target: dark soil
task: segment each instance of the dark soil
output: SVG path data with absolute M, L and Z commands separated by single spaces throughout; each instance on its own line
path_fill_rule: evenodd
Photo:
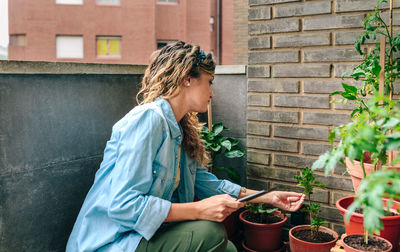
M 255 214 L 248 212 L 247 212 L 243 214 L 243 218 L 250 222 L 262 224 L 271 224 L 279 222 L 283 220 L 282 218 L 271 213 L 272 214 Z
M 320 231 L 316 232 L 311 230 L 312 229 L 304 229 L 302 230 L 297 230 L 291 233 L 295 236 L 295 237 L 301 240 L 314 243 L 323 243 L 333 241 L 335 238 L 331 234 Z
M 343 242 L 352 247 L 363 251 L 374 252 L 379 252 L 387 250 L 390 246 L 389 244 L 385 242 L 374 237 L 368 239 L 368 243 L 367 245 L 364 241 L 364 236 L 362 235 L 351 235 L 344 238 Z
M 400 214 L 392 212 L 389 212 L 385 211 L 385 216 L 396 216 L 400 215 Z M 361 214 L 363 214 L 363 210 L 361 209 L 356 209 L 355 212 Z

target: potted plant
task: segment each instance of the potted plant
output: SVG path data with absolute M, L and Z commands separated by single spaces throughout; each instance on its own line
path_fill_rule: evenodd
M 241 183 L 241 178 L 239 173 L 234 168 L 226 167 L 216 166 L 216 158 L 222 155 L 225 157 L 230 159 L 243 157 L 245 153 L 243 149 L 239 145 L 239 140 L 230 137 L 226 137 L 222 134 L 230 129 L 226 127 L 221 123 L 217 123 L 213 125 L 211 130 L 207 127 L 203 127 L 200 133 L 201 137 L 205 143 L 206 148 L 211 154 L 211 162 L 209 168 L 210 172 L 215 174 L 219 172 L 225 172 L 229 179 L 233 182 L 239 184 Z M 238 229 L 239 225 L 238 216 L 241 209 L 233 213 L 225 219 L 223 223 L 227 232 L 228 238 L 236 244 L 240 241 Z
M 363 23 L 365 32 L 355 42 L 356 49 L 364 58 L 363 62 L 354 68 L 350 75 L 357 81 L 362 81 L 361 88 L 342 83 L 344 91 L 337 91 L 330 95 L 335 95 L 339 94 L 343 97 L 339 101 L 346 103 L 350 102 L 356 104 L 357 108 L 351 113 L 351 122 L 334 128 L 328 136 L 332 146 L 337 139 L 338 144 L 329 151 L 319 157 L 317 161 L 313 164 L 312 169 L 324 169 L 327 176 L 333 170 L 338 162 L 344 163 L 345 159 L 347 169 L 351 175 L 361 174 L 360 183 L 368 183 L 370 177 L 374 178 L 376 173 L 380 174 L 380 179 L 387 177 L 384 183 L 388 183 L 394 174 L 399 174 L 400 170 L 394 165 L 400 162 L 400 156 L 396 154 L 400 147 L 400 119 L 399 102 L 391 99 L 393 90 L 391 84 L 400 76 L 400 58 L 391 59 L 392 52 L 400 50 L 400 35 L 392 36 L 387 25 L 380 16 L 379 5 L 387 0 L 378 0 L 374 13 L 369 13 Z M 350 224 L 346 224 L 346 233 L 351 234 L 355 232 L 351 227 L 352 221 L 358 214 L 353 212 L 358 206 L 362 212 L 359 216 L 368 235 L 375 233 L 385 237 L 387 224 L 382 224 L 382 217 L 384 220 L 384 209 L 398 209 L 395 194 L 380 193 L 385 190 L 392 191 L 393 187 L 379 187 L 374 191 L 369 191 L 358 187 L 357 182 L 353 179 L 353 184 L 357 195 L 349 200 L 341 199 L 336 204 L 343 214 L 350 204 L 354 203 L 346 215 L 351 215 Z M 369 39 L 377 40 L 377 35 L 381 36 L 381 42 L 377 42 L 373 48 L 367 53 L 362 52 L 361 47 Z M 392 244 L 395 252 L 399 247 L 398 240 Z M 389 46 L 385 50 L 385 40 L 388 41 Z M 370 199 L 370 206 L 364 203 Z M 355 172 L 353 168 L 358 168 L 359 172 Z M 370 169 L 366 163 L 371 163 Z M 362 229 L 356 233 L 363 233 Z M 393 157 L 394 153 L 398 157 Z M 370 221 L 375 218 L 375 222 Z M 399 231 L 400 226 L 396 226 Z M 380 225 L 376 225 L 379 221 Z
M 372 173 L 362 181 L 358 192 L 357 197 L 346 197 L 341 199 L 337 202 L 337 206 L 345 217 L 346 232 L 349 234 L 360 234 L 364 233 L 363 242 L 368 243 L 369 239 L 368 234 L 376 234 L 384 238 L 393 245 L 393 251 L 400 251 L 399 241 L 400 233 L 400 173 L 394 170 L 387 171 L 377 171 Z M 363 213 L 356 213 L 361 211 Z
M 361 175 L 361 178 L 367 176 L 372 170 L 378 170 L 384 165 L 388 169 L 396 168 L 391 166 L 398 163 L 400 156 L 388 163 L 388 156 L 392 150 L 398 152 L 400 145 L 399 124 L 400 116 L 396 107 L 398 103 L 391 101 L 393 90 L 391 85 L 400 75 L 400 58 L 385 57 L 383 70 L 379 63 L 380 54 L 392 56 L 392 52 L 400 50 L 400 35 L 391 36 L 388 27 L 380 16 L 379 5 L 387 0 L 378 0 L 374 13 L 369 13 L 363 22 L 364 32 L 355 42 L 355 49 L 365 58 L 362 63 L 355 67 L 349 75 L 357 81 L 362 81 L 362 86 L 358 87 L 342 83 L 344 91 L 334 91 L 331 95 L 341 95 L 342 99 L 337 99 L 332 102 L 353 103 L 356 107 L 350 115 L 352 122 L 334 128 L 328 138 L 332 145 L 335 139 L 339 139 L 339 144 L 323 155 L 313 164 L 312 169 L 325 168 L 325 174 L 330 173 L 339 161 L 346 166 L 350 174 Z M 385 37 L 390 46 L 385 50 L 381 51 L 379 41 L 368 53 L 362 52 L 361 47 L 369 39 L 377 40 L 377 35 Z M 379 92 L 379 79 L 384 82 L 384 90 Z M 353 166 L 358 170 L 353 172 Z M 358 186 L 354 183 L 356 192 Z M 346 165 L 342 160 L 346 158 Z M 365 101 L 373 97 L 370 101 Z
M 309 204 L 304 207 L 303 211 L 309 214 L 310 225 L 301 225 L 293 227 L 289 231 L 289 238 L 290 248 L 292 252 L 329 252 L 338 239 L 338 234 L 334 231 L 321 225 L 326 224 L 326 221 L 318 217 L 320 210 L 321 204 L 313 202 L 311 198 L 314 188 L 319 188 L 324 189 L 325 185 L 318 181 L 315 181 L 315 177 L 312 170 L 307 167 L 301 170 L 301 176 L 295 176 L 295 179 L 299 182 L 298 186 L 304 187 L 303 193 L 307 195 L 308 201 Z
M 287 221 L 287 217 L 280 211 L 276 208 L 271 208 L 267 205 L 263 203 L 250 203 L 246 205 L 248 209 L 240 213 L 239 218 L 242 222 L 244 226 L 244 231 L 245 241 L 241 244 L 246 251 L 281 251 L 283 246 L 281 237 L 283 224 Z
M 389 252 L 393 250 L 392 244 L 385 239 L 380 237 L 375 236 L 371 237 L 371 238 L 369 243 L 365 243 L 363 239 L 363 234 L 354 234 L 352 235 L 348 235 L 344 236 L 342 244 L 345 252 L 353 252 L 374 251 Z

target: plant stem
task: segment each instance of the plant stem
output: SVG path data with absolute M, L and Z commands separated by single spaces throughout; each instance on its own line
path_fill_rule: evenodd
M 361 160 L 361 165 L 363 173 L 363 177 L 366 178 L 367 177 L 364 165 L 364 155 L 363 154 L 361 158 L 360 162 Z

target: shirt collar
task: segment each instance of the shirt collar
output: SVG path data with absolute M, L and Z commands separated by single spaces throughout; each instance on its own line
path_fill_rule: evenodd
M 179 142 L 182 142 L 182 129 L 180 125 L 181 124 L 178 124 L 172 109 L 169 103 L 166 99 L 158 98 L 157 98 L 155 102 L 159 105 L 164 114 L 171 132 L 172 137 L 174 138 L 178 138 Z

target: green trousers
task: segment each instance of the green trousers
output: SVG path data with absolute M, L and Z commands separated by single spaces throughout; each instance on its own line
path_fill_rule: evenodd
M 220 223 L 209 221 L 201 220 L 199 221 L 190 221 L 180 222 L 163 225 L 149 241 L 143 238 L 136 250 L 138 252 L 154 252 L 163 251 L 168 252 L 172 251 L 183 252 L 187 251 L 190 252 L 210 251 L 215 252 L 237 252 L 236 248 L 233 243 L 228 240 L 225 229 L 222 223 Z

